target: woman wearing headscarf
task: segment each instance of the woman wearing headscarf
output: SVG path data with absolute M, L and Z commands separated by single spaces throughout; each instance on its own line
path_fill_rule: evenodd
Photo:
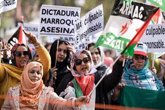
M 124 67 L 122 79 L 122 84 L 123 82 L 126 86 L 130 86 L 132 87 L 144 89 L 153 90 L 161 91 L 165 89 L 164 88 L 162 83 L 163 82 L 159 80 L 155 73 L 149 69 L 148 64 L 148 54 L 147 56 L 148 49 L 147 45 L 141 42 L 138 42 L 134 49 L 134 53 L 132 59 L 127 60 Z
M 93 59 L 94 69 L 95 67 L 97 71 L 93 74 L 95 74 L 95 83 L 97 83 L 101 77 L 105 74 L 107 67 L 104 63 L 104 54 L 102 50 L 100 49 L 102 48 L 97 47 L 96 49 L 95 44 L 96 43 L 89 43 L 86 48 L 91 53 L 92 61 Z M 96 93 L 96 97 L 97 95 L 96 99 L 96 103 L 109 104 L 111 103 L 111 101 L 110 97 L 111 93 L 106 93 L 106 95 L 102 88 L 104 87 L 103 83 L 101 83 L 96 89 L 96 91 L 99 91 L 97 92 Z
M 57 94 L 59 95 L 66 87 L 69 81 L 70 82 L 73 78 L 73 77 L 69 69 L 68 68 L 70 65 L 71 56 L 73 51 L 73 49 L 71 45 L 66 41 L 60 39 L 56 39 L 58 40 L 55 40 L 51 47 L 50 51 L 51 61 L 51 67 L 50 71 L 51 70 L 49 74 L 49 78 L 46 85 L 48 86 L 52 86 Z
M 90 52 L 87 50 L 81 50 L 83 51 L 76 52 L 73 57 L 71 61 L 71 71 L 74 78 L 68 85 L 64 92 L 63 92 L 59 95 L 62 96 L 67 99 L 71 97 L 79 97 L 84 95 L 85 96 L 89 96 L 89 106 L 85 106 L 85 105 L 81 107 L 81 110 L 86 110 L 91 109 L 89 110 L 93 110 L 98 107 L 96 106 L 95 108 L 95 103 L 103 104 L 102 108 L 103 107 L 104 109 L 105 103 L 103 99 L 97 98 L 101 96 L 104 98 L 106 94 L 110 91 L 117 85 L 121 78 L 122 73 L 121 72 L 122 70 L 117 69 L 118 67 L 118 65 L 122 65 L 123 64 L 119 61 L 114 65 L 113 70 L 111 74 L 107 74 L 100 83 L 99 85 L 103 85 L 101 86 L 97 86 L 97 88 L 95 88 L 95 86 L 102 77 L 98 77 L 99 74 L 95 74 L 97 71 L 94 67 L 92 58 Z M 98 78 L 100 79 L 97 79 Z
M 9 88 L 18 85 L 20 82 L 22 72 L 24 67 L 28 62 L 28 61 L 32 59 L 31 52 L 29 48 L 26 44 L 15 44 L 11 50 L 11 54 L 12 64 L 7 64 L 1 63 L 0 66 L 0 95 L 6 95 Z M 38 42 L 35 36 L 30 33 L 26 33 L 27 38 L 28 36 L 28 41 L 35 46 L 37 52 L 39 56 L 41 62 L 44 66 L 44 75 L 45 77 L 50 68 L 50 58 L 49 54 L 45 48 Z M 0 107 L 2 106 L 4 99 L 1 99 L 0 102 Z
M 41 63 L 36 61 L 31 61 L 33 62 L 29 62 L 25 67 L 22 74 L 21 81 L 20 85 L 15 87 L 10 88 L 7 95 L 4 103 L 2 107 L 2 110 L 6 110 L 11 109 L 18 110 L 22 109 L 23 110 L 69 110 L 67 109 L 72 110 L 75 106 L 75 110 L 77 105 L 79 103 L 81 103 L 82 104 L 86 102 L 87 98 L 83 96 L 77 99 L 73 98 L 71 98 L 67 100 L 60 97 L 52 90 L 54 89 L 50 87 L 46 87 L 43 83 L 42 76 L 43 78 L 43 67 Z

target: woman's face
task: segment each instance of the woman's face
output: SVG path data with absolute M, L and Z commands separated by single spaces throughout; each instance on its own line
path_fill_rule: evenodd
M 79 58 L 75 59 L 75 66 L 78 73 L 82 75 L 89 73 L 91 64 L 90 59 L 86 54 L 82 53 L 77 57 Z
M 147 57 L 142 55 L 134 55 L 133 58 L 133 63 L 136 69 L 142 69 L 144 66 L 147 59 Z
M 59 45 L 56 53 L 57 55 L 57 61 L 59 62 L 63 62 L 67 56 L 67 45 L 63 43 Z M 56 57 L 56 56 L 55 55 L 55 57 Z
M 42 74 L 43 74 L 40 66 L 38 65 L 33 66 L 31 69 L 28 70 L 29 79 L 33 82 L 40 81 L 38 80 L 42 79 Z
M 95 49 L 94 46 L 91 46 L 89 49 L 89 50 L 91 53 L 92 58 L 94 65 L 98 65 L 96 64 L 100 63 L 101 59 L 101 57 L 99 53 L 99 51 L 96 47 Z
M 28 63 L 29 59 L 29 54 L 28 49 L 24 46 L 20 46 L 16 49 L 15 54 L 15 56 L 16 66 L 22 68 Z

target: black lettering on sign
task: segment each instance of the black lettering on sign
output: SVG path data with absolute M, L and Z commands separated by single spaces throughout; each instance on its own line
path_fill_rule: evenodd
M 5 5 L 3 6 L 8 6 L 12 5 L 16 3 L 15 0 L 4 0 L 3 4 Z
M 49 9 L 42 9 L 41 11 L 42 15 L 57 15 L 62 16 L 75 17 L 79 17 L 79 13 L 76 11 L 74 11 L 70 10 L 72 11 L 68 10 L 63 10 Z
M 59 27 L 42 27 L 40 31 L 42 33 L 50 32 L 53 33 L 63 33 L 68 34 L 66 33 L 73 34 L 74 33 L 74 29 L 67 28 Z
M 132 5 L 134 4 L 130 5 L 129 4 L 128 6 L 126 1 L 123 1 L 123 4 L 121 8 L 120 9 L 120 13 L 124 15 L 131 16 L 133 18 L 142 19 L 144 17 L 142 13 L 144 12 L 142 11 L 145 11 L 143 6 L 137 5 Z
M 67 19 L 51 18 L 41 18 L 41 23 L 50 24 L 65 24 L 69 26 L 74 25 L 73 22 L 73 20 Z

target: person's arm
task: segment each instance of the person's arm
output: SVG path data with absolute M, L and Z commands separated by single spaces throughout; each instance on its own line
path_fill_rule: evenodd
M 0 83 L 5 77 L 5 72 L 4 67 L 2 63 L 0 63 Z
M 63 110 L 68 110 L 79 109 L 79 105 L 80 106 L 86 103 L 87 103 L 88 99 L 88 98 L 84 96 L 78 97 L 80 98 L 71 97 L 67 99 L 65 99 L 61 97 L 60 97 L 54 92 L 50 92 L 50 97 L 49 102 L 52 109 Z
M 36 50 L 39 56 L 40 61 L 43 65 L 44 75 L 45 77 L 46 73 L 47 75 L 51 66 L 50 63 L 51 65 L 51 60 L 50 56 L 48 52 L 43 45 L 39 44 L 39 45 L 34 47 L 36 47 Z
M 123 63 L 123 62 L 118 60 L 114 65 L 112 71 L 112 73 L 111 73 L 106 76 L 105 77 L 102 82 L 104 87 L 102 88 L 106 89 L 103 91 L 109 92 L 110 91 L 120 82 L 123 71 L 123 65 L 122 67 Z
M 39 42 L 36 38 L 35 36 L 30 33 L 28 33 L 23 30 L 23 31 L 28 38 L 29 43 L 31 43 L 35 46 L 37 54 L 39 55 L 40 62 L 43 64 L 44 75 L 45 77 L 48 73 L 51 66 L 51 59 L 49 54 L 45 47 L 40 43 Z

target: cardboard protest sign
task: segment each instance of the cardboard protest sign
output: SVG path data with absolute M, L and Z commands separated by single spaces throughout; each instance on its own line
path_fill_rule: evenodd
M 164 52 L 165 48 L 165 25 L 161 24 L 152 24 L 154 25 L 149 25 L 142 37 L 140 41 L 145 43 L 148 47 L 148 52 Z
M 40 27 L 39 29 L 40 35 L 48 35 L 69 36 L 74 36 L 75 34 L 74 26 L 74 22 L 80 18 L 80 8 L 76 7 L 59 6 L 53 5 L 42 5 L 41 9 L 40 10 Z
M 103 6 L 102 4 L 98 6 L 87 13 L 79 20 L 75 23 L 76 37 L 76 45 L 78 46 L 77 49 L 84 49 L 87 42 L 91 42 L 89 36 L 91 36 L 103 30 L 104 26 L 104 17 L 103 10 Z

